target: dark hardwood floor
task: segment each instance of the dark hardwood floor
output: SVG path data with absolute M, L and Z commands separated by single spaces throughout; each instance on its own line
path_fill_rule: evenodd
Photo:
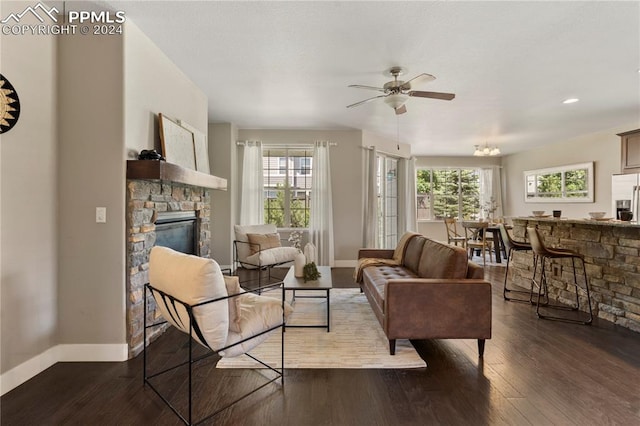
M 476 340 L 449 340 L 413 341 L 414 346 L 427 363 L 427 368 L 414 370 L 353 370 L 327 369 L 286 371 L 284 385 L 272 384 L 219 415 L 206 424 L 243 425 L 481 425 L 487 424 L 522 425 L 640 425 L 640 334 L 597 319 L 591 327 L 537 319 L 533 306 L 503 301 L 501 292 L 504 267 L 488 266 L 486 274 L 494 286 L 493 311 L 493 338 L 487 341 L 484 359 L 478 360 Z M 59 363 L 5 395 L 0 400 L 2 425 L 178 425 L 178 419 L 142 381 L 142 360 L 141 356 L 129 361 L 118 363 Z M 200 366 L 196 374 L 196 386 L 203 410 L 232 399 L 240 391 L 261 381 L 263 372 L 232 370 L 216 370 L 214 358 Z M 186 341 L 183 334 L 170 331 L 153 343 L 154 367 L 185 356 Z M 335 286 L 352 286 L 351 269 L 334 269 Z M 184 375 L 173 375 L 164 388 L 177 395 L 185 390 Z

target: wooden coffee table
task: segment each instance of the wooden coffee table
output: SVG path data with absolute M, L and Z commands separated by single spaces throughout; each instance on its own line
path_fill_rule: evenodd
M 294 327 L 299 328 L 326 328 L 328 333 L 330 330 L 330 291 L 332 287 L 331 267 L 327 266 L 318 266 L 317 268 L 322 276 L 317 280 L 304 282 L 304 279 L 295 277 L 293 265 L 292 265 L 283 281 L 283 305 L 286 298 L 286 294 L 287 290 L 291 290 L 293 294 L 291 302 L 292 306 L 295 302 L 296 298 L 322 298 L 326 299 L 326 305 L 327 319 L 326 324 L 310 325 L 285 325 L 284 328 Z M 296 291 L 313 291 L 324 292 L 324 294 L 317 295 L 300 295 L 296 296 Z

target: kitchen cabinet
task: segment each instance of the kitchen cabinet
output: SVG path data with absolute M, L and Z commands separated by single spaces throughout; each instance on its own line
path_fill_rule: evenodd
M 640 129 L 639 129 L 618 134 L 621 138 L 621 151 L 622 155 L 621 162 L 621 173 L 636 173 L 640 172 Z

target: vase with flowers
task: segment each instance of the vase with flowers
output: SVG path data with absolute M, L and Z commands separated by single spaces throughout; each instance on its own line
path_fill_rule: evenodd
M 482 208 L 482 209 L 485 214 L 486 218 L 489 222 L 493 222 L 495 213 L 499 207 L 494 197 L 492 196 L 489 200 L 485 202 Z
M 303 277 L 304 273 L 304 268 L 306 261 L 305 256 L 301 249 L 302 231 L 294 230 L 289 234 L 288 241 L 292 243 L 292 246 L 297 249 L 297 253 L 294 259 L 294 273 L 295 277 Z

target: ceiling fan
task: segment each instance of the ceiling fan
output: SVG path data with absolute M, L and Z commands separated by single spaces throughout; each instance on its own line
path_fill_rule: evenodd
M 444 100 L 451 100 L 455 98 L 455 94 L 450 93 L 430 92 L 425 91 L 411 90 L 412 84 L 431 82 L 436 78 L 432 75 L 423 73 L 407 81 L 398 80 L 398 76 L 406 74 L 406 68 L 396 66 L 385 71 L 382 75 L 393 77 L 393 80 L 386 83 L 380 88 L 372 86 L 360 85 L 348 85 L 351 87 L 377 91 L 385 93 L 347 106 L 347 108 L 355 107 L 380 98 L 384 98 L 384 102 L 393 108 L 397 115 L 405 113 L 407 110 L 404 104 L 409 97 L 415 97 L 430 98 Z

